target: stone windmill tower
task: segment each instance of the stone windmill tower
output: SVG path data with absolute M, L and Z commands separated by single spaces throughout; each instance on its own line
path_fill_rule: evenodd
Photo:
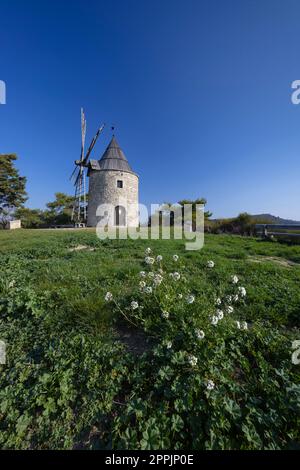
M 105 210 L 105 217 L 109 226 L 138 227 L 139 223 L 138 200 L 138 194 L 139 178 L 137 174 L 133 172 L 123 152 L 119 146 L 114 135 L 100 160 L 90 160 L 88 166 L 89 188 L 88 199 L 87 226 L 94 227 L 103 217 L 103 204 L 107 205 L 107 210 Z M 100 212 L 98 209 L 101 204 Z

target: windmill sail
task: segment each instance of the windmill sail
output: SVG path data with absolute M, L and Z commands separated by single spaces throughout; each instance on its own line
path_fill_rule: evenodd
M 95 145 L 98 138 L 104 127 L 104 124 L 100 126 L 91 143 L 85 156 L 85 152 L 86 124 L 86 120 L 83 108 L 81 108 L 81 152 L 80 159 L 75 161 L 75 168 L 72 173 L 70 179 L 74 178 L 75 193 L 75 197 L 74 204 L 72 212 L 72 220 L 77 224 L 81 224 L 86 222 L 87 212 L 86 190 L 85 171 L 89 157 Z M 75 175 L 77 168 L 78 172 L 76 176 Z
M 91 143 L 89 147 L 86 155 L 83 161 L 84 164 L 86 165 L 91 152 L 92 151 L 95 144 L 98 138 L 104 127 L 104 123 L 98 130 Z
M 85 136 L 86 138 L 86 121 L 84 111 L 82 107 L 81 109 L 81 134 L 82 138 L 81 153 L 81 160 L 85 159 L 84 158 Z

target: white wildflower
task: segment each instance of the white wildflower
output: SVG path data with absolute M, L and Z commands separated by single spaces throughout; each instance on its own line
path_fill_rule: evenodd
M 226 310 L 228 311 L 226 312 L 230 314 L 231 313 L 233 313 L 234 309 L 232 306 L 228 306 Z
M 215 303 L 217 304 L 215 305 L 221 305 L 222 301 L 220 298 L 217 298 Z
M 178 255 L 174 254 L 173 256 L 173 260 L 176 262 L 177 262 L 179 258 Z
M 241 325 L 239 321 L 236 321 L 237 328 L 240 329 L 241 329 Z
M 233 284 L 237 284 L 239 280 L 237 276 L 236 275 L 232 275 L 234 276 L 231 276 L 231 280 Z
M 183 294 L 179 293 L 178 295 L 178 299 L 180 299 L 180 301 L 183 297 Z
M 158 262 L 161 262 L 163 258 L 161 255 L 159 255 L 156 257 L 156 261 Z
M 293 349 L 292 358 L 292 364 L 297 365 L 299 365 L 300 363 L 299 349 L 298 349 L 300 346 L 300 340 L 294 340 L 292 343 L 292 351 Z
M 233 302 L 232 301 L 232 297 L 233 296 L 230 295 L 226 296 L 226 301 L 229 303 Z
M 146 247 L 145 254 L 146 255 L 152 254 L 151 253 L 152 251 L 150 247 L 148 247 L 147 249 Z
M 105 301 L 108 302 L 112 300 L 113 298 L 113 296 L 111 292 L 107 292 L 105 296 Z
M 169 312 L 165 311 L 163 311 L 161 315 L 164 319 L 168 319 L 169 317 Z
M 151 264 L 155 263 L 154 262 L 154 258 L 148 256 L 146 257 L 145 258 L 145 263 L 150 265 Z
M 14 279 L 13 280 L 9 282 L 8 287 L 11 288 L 15 286 L 16 282 Z
M 205 336 L 205 334 L 203 330 L 201 330 L 197 329 L 195 332 L 197 339 L 202 340 Z
M 243 330 L 247 330 L 248 329 L 248 325 L 246 321 L 243 321 L 241 325 L 241 327 Z
M 160 274 L 156 274 L 154 277 L 153 281 L 156 286 L 160 285 L 163 279 L 163 278 Z
M 213 268 L 215 265 L 214 261 L 210 260 L 207 262 L 207 267 L 209 268 Z
M 154 276 L 154 274 L 151 270 L 148 274 L 149 279 L 150 278 L 153 278 Z
M 240 292 L 241 297 L 245 297 L 246 295 L 246 289 L 244 287 L 240 286 L 238 288 L 239 294 Z
M 190 365 L 194 367 L 195 366 L 197 365 L 197 361 L 198 361 L 197 357 L 193 356 L 194 355 L 189 355 L 188 357 L 188 361 Z
M 215 384 L 212 380 L 208 380 L 206 386 L 207 389 L 209 390 L 213 390 L 215 388 Z
M 146 282 L 144 281 L 140 281 L 139 284 L 139 286 L 142 290 L 145 286 L 146 288 Z
M 139 305 L 138 302 L 134 301 L 132 301 L 131 304 L 131 309 L 134 310 L 138 309 Z
M 217 316 L 218 320 L 222 320 L 224 316 L 224 314 L 222 310 L 218 309 L 217 308 L 216 314 L 216 318 Z
M 176 281 L 178 281 L 180 278 L 181 277 L 179 273 L 178 272 L 174 272 L 173 275 L 173 279 Z
M 150 286 L 148 286 L 144 288 L 144 292 L 147 294 L 151 294 L 152 292 L 152 287 Z
M 186 299 L 187 303 L 190 304 L 194 303 L 195 299 L 196 298 L 192 295 L 188 295 Z
M 213 325 L 217 325 L 218 321 L 219 320 L 217 316 L 213 315 L 211 318 L 211 324 Z
M 233 302 L 237 302 L 239 300 L 239 296 L 237 294 L 232 297 Z
M 140 271 L 140 273 L 139 273 L 141 277 L 146 277 L 146 272 L 144 271 Z
M 167 341 L 166 346 L 167 349 L 171 349 L 172 347 L 172 342 L 171 341 Z

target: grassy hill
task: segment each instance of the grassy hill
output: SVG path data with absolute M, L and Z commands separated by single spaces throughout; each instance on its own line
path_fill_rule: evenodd
M 183 241 L 98 240 L 93 230 L 21 230 L 13 232 L 0 232 L 1 273 L 0 280 L 0 340 L 5 341 L 7 349 L 7 364 L 0 366 L 0 448 L 60 448 L 187 449 L 255 449 L 296 448 L 300 446 L 299 419 L 300 366 L 292 363 L 292 342 L 300 338 L 299 320 L 300 302 L 300 247 L 267 242 L 252 238 L 206 235 L 204 248 L 199 251 L 185 251 Z M 150 247 L 154 264 L 145 264 L 145 250 Z M 106 292 L 112 293 L 112 301 L 105 301 Z M 214 261 L 214 268 L 208 268 L 207 261 Z M 148 294 L 142 282 L 152 289 Z M 173 259 L 174 253 L 179 256 L 178 262 Z M 215 315 L 221 317 L 213 324 Z M 155 260 L 161 254 L 162 261 Z
M 260 214 L 256 215 L 252 215 L 251 217 L 257 221 L 257 223 L 267 223 L 271 224 L 294 225 L 300 225 L 300 222 L 295 220 L 280 218 L 280 217 L 269 214 Z

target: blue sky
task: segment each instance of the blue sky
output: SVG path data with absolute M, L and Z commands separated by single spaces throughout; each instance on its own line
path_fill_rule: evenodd
M 140 176 L 140 201 L 146 203 L 175 202 L 183 198 L 207 197 L 209 208 L 216 217 L 236 215 L 240 212 L 268 213 L 300 220 L 300 107 L 291 103 L 291 82 L 300 78 L 300 2 L 296 0 L 117 0 L 42 0 L 0 0 L 0 79 L 7 83 L 7 105 L 0 105 L 0 153 L 18 153 L 20 172 L 28 177 L 29 207 L 43 207 L 57 191 L 74 192 L 68 178 L 80 153 L 80 106 L 84 107 L 87 119 L 87 140 L 91 139 L 100 123 L 107 122 L 107 128 L 96 145 L 93 158 L 99 158 L 112 136 L 108 126 L 116 124 L 116 136 L 132 167 Z

